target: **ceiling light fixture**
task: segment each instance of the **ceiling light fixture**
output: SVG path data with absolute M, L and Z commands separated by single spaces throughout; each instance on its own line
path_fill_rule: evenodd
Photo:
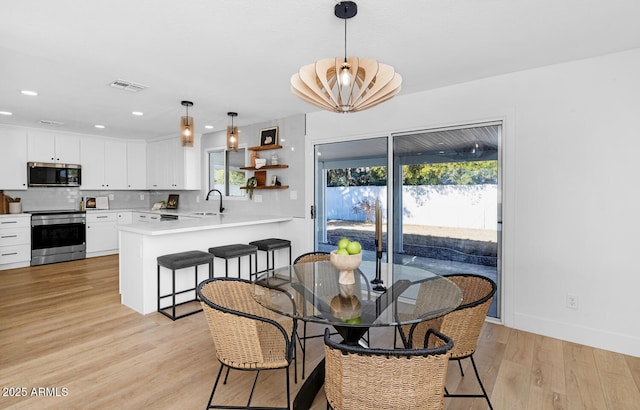
M 193 106 L 193 102 L 189 101 L 181 101 L 181 104 L 186 107 L 186 116 L 181 116 L 180 123 L 180 127 L 181 145 L 184 147 L 193 147 L 194 139 L 193 132 L 194 134 L 194 124 L 193 117 L 189 116 L 188 111 L 189 107 Z
M 132 111 L 131 114 L 135 116 L 143 116 L 144 114 L 143 112 L 137 111 Z
M 21 92 L 23 95 L 32 96 L 38 96 L 38 92 L 27 90 L 21 90 Z
M 290 80 L 292 92 L 300 98 L 322 109 L 340 113 L 357 112 L 373 107 L 391 98 L 400 91 L 402 80 L 401 76 L 395 72 L 393 67 L 371 59 L 355 57 L 347 57 L 347 20 L 357 15 L 357 6 L 355 2 L 349 1 L 343 1 L 335 5 L 334 14 L 339 18 L 343 19 L 345 24 L 345 52 L 344 59 L 338 57 L 319 60 L 312 64 L 306 65 L 300 68 L 299 72 L 293 75 Z
M 103 129 L 107 128 L 105 126 L 100 124 L 96 124 L 95 126 L 94 124 L 94 127 L 99 129 Z
M 238 127 L 234 125 L 233 120 L 238 114 L 235 112 L 228 112 L 227 114 L 231 119 L 231 125 L 227 127 L 227 150 L 233 150 L 237 152 L 239 139 L 238 132 Z
M 4 111 L 0 111 L 0 115 L 10 116 L 14 114 L 12 112 Z

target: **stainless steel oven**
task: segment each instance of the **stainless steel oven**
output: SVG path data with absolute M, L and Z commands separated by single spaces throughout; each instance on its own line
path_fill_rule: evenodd
M 32 249 L 31 266 L 81 259 L 85 259 L 86 249 L 86 216 L 82 211 L 31 211 L 31 237 Z

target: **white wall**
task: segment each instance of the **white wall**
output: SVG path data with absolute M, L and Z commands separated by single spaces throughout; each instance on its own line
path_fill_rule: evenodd
M 503 232 L 504 322 L 507 326 L 640 357 L 640 298 L 636 297 L 640 284 L 637 234 L 640 230 L 640 215 L 636 201 L 635 183 L 637 178 L 636 153 L 640 151 L 640 137 L 637 124 L 640 111 L 640 48 L 630 51 L 505 75 L 416 94 L 402 95 L 368 111 L 355 114 L 312 113 L 307 116 L 307 157 L 314 142 L 350 137 L 379 136 L 387 133 L 490 120 L 503 120 Z M 567 292 L 579 297 L 579 307 L 576 311 L 566 307 Z M 309 160 L 306 172 L 308 183 L 312 164 Z

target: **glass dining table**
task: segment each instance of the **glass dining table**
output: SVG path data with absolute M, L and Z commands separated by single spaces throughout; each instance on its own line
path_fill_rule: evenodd
M 386 290 L 376 291 L 377 286 L 370 284 L 376 276 L 376 262 L 364 260 L 354 272 L 352 284 L 340 284 L 339 271 L 330 261 L 319 261 L 287 266 L 265 272 L 258 277 L 252 290 L 252 295 L 256 301 L 268 309 L 295 319 L 333 326 L 347 344 L 361 343 L 362 336 L 372 327 L 404 325 L 429 320 L 443 315 L 455 309 L 462 302 L 462 293 L 458 286 L 446 278 L 420 268 L 405 265 L 380 263 L 379 270 L 385 273 Z M 322 360 L 305 381 L 294 401 L 293 409 L 309 408 L 324 381 L 324 360 Z

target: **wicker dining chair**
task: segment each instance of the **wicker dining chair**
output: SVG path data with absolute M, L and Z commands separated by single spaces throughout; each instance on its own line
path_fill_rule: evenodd
M 399 409 L 442 410 L 444 403 L 444 394 L 446 375 L 453 342 L 449 337 L 430 329 L 425 335 L 423 347 L 419 349 L 379 349 L 365 348 L 358 345 L 348 345 L 332 341 L 327 328 L 324 335 L 325 347 L 325 382 L 324 387 L 327 400 L 327 407 L 337 410 L 360 409 Z
M 302 379 L 306 378 L 305 377 L 306 348 L 306 340 L 308 339 L 322 337 L 324 334 L 307 335 L 307 322 L 302 320 L 302 335 L 301 337 L 298 331 L 298 337 L 297 337 L 301 352 L 302 352 Z M 330 261 L 330 254 L 327 252 L 317 251 L 305 253 L 299 256 L 294 260 L 294 264 L 318 262 L 321 261 Z
M 483 394 L 452 394 L 445 390 L 445 397 L 460 397 L 475 398 L 484 397 L 490 409 L 493 409 L 492 405 L 482 382 L 473 356 L 476 350 L 478 340 L 489 308 L 493 300 L 497 287 L 494 281 L 486 277 L 473 274 L 455 274 L 453 275 L 442 275 L 460 287 L 463 297 L 461 305 L 453 311 L 443 316 L 430 321 L 422 322 L 413 325 L 401 326 L 399 330 L 405 345 L 412 341 L 411 345 L 416 346 L 416 342 L 421 340 L 429 329 L 435 329 L 448 336 L 454 341 L 454 347 L 451 353 L 451 359 L 458 362 L 462 376 L 465 376 L 460 360 L 470 358 L 476 377 Z
M 228 368 L 223 384 L 226 384 L 230 369 L 257 371 L 246 407 L 235 408 L 267 408 L 262 406 L 258 407 L 250 407 L 260 370 L 286 369 L 286 406 L 271 408 L 290 409 L 289 367 L 295 359 L 295 345 L 296 321 L 271 311 L 258 304 L 251 295 L 251 286 L 257 286 L 246 280 L 233 278 L 215 278 L 202 281 L 197 289 L 214 344 L 216 355 L 221 365 L 213 387 L 207 408 L 231 408 L 235 406 L 213 405 L 213 400 L 223 369 Z

